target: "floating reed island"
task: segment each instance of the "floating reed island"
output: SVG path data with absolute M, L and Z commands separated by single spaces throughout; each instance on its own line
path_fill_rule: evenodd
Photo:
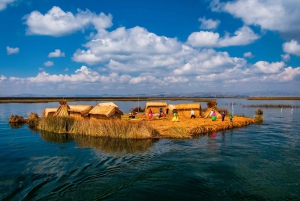
M 223 130 L 243 127 L 258 122 L 262 121 L 262 113 L 257 114 L 261 118 L 252 118 L 244 116 L 235 115 L 230 122 L 229 113 L 226 109 L 218 109 L 216 101 L 208 101 L 206 109 L 202 109 L 200 103 L 181 104 L 175 105 L 169 105 L 164 102 L 147 102 L 144 109 L 138 108 L 133 109 L 131 113 L 125 114 L 119 109 L 117 105 L 112 102 L 100 103 L 94 107 L 89 105 L 69 105 L 66 100 L 61 100 L 58 108 L 46 108 L 43 112 L 43 117 L 31 114 L 26 123 L 31 122 L 31 127 L 44 131 L 61 134 L 69 134 L 73 136 L 85 136 L 106 137 L 128 139 L 144 139 L 167 138 L 190 138 L 197 135 L 203 135 Z M 212 110 L 215 110 L 216 120 L 212 120 L 210 116 Z M 224 111 L 226 115 L 224 121 L 222 121 L 221 114 L 219 114 Z M 195 112 L 195 118 L 190 118 L 191 110 Z M 175 113 L 177 114 L 177 119 L 172 115 Z M 151 108 L 152 115 L 148 115 Z M 141 110 L 147 111 L 141 113 Z

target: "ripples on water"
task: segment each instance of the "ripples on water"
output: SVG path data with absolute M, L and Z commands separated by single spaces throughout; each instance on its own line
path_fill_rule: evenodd
M 44 132 L 33 132 L 25 125 L 18 128 L 12 127 L 6 122 L 11 114 L 17 114 L 25 116 L 30 112 L 40 112 L 45 108 L 45 104 L 0 104 L 1 111 L 0 126 L 0 199 L 5 200 L 139 200 L 284 200 L 300 200 L 300 162 L 299 109 L 294 109 L 293 113 L 285 109 L 282 113 L 277 109 L 264 109 L 265 122 L 243 128 L 216 133 L 185 140 L 120 140 L 103 138 L 79 137 L 74 139 L 67 135 L 60 135 Z M 255 109 L 234 108 L 236 112 L 241 112 L 252 117 Z

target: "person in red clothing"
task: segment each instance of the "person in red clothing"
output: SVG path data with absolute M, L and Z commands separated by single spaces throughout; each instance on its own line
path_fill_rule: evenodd
M 148 114 L 149 115 L 149 119 L 151 119 L 153 117 L 153 113 L 150 107 Z

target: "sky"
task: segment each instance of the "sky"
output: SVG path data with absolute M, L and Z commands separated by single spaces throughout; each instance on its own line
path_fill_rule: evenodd
M 120 95 L 164 93 L 228 92 L 242 93 L 248 92 L 287 91 L 300 93 L 300 0 L 164 0 L 76 0 L 0 0 L 0 96 L 8 96 L 21 94 L 50 95 L 101 95 L 105 94 Z

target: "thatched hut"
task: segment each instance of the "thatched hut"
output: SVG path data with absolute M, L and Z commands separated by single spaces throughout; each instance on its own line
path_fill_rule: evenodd
M 147 102 L 145 108 L 145 109 L 147 113 L 151 107 L 152 112 L 155 113 L 159 113 L 161 107 L 164 113 L 165 112 L 166 112 L 167 107 L 167 103 L 165 102 Z
M 100 103 L 97 105 L 104 106 L 111 106 L 118 107 L 115 103 L 111 102 L 102 102 L 104 103 Z
M 214 108 L 207 108 L 203 115 L 204 118 L 210 118 L 211 111 L 214 110 L 216 114 L 217 119 L 218 118 L 221 118 L 221 114 Z
M 46 117 L 44 118 L 48 117 L 52 117 L 57 110 L 59 108 L 45 108 L 43 111 L 43 117 Z
M 59 101 L 60 105 L 57 110 L 54 114 L 53 116 L 58 117 L 58 116 L 60 117 L 65 116 L 69 116 L 69 110 L 70 108 L 66 100 L 61 100 Z
M 121 119 L 121 117 L 123 114 L 123 113 L 118 107 L 106 105 L 107 106 L 99 105 L 98 105 L 93 108 L 93 109 L 89 111 L 88 115 L 90 119 Z
M 187 104 L 179 104 L 175 105 L 175 106 L 177 110 L 179 118 L 180 117 L 190 117 L 191 113 L 191 109 L 195 110 L 194 111 L 194 115 L 195 113 L 196 118 L 199 117 L 201 117 L 201 104 L 199 103 L 189 103 Z
M 70 105 L 69 114 L 70 116 L 78 119 L 81 119 L 87 116 L 90 111 L 93 107 L 94 106 L 88 105 Z

